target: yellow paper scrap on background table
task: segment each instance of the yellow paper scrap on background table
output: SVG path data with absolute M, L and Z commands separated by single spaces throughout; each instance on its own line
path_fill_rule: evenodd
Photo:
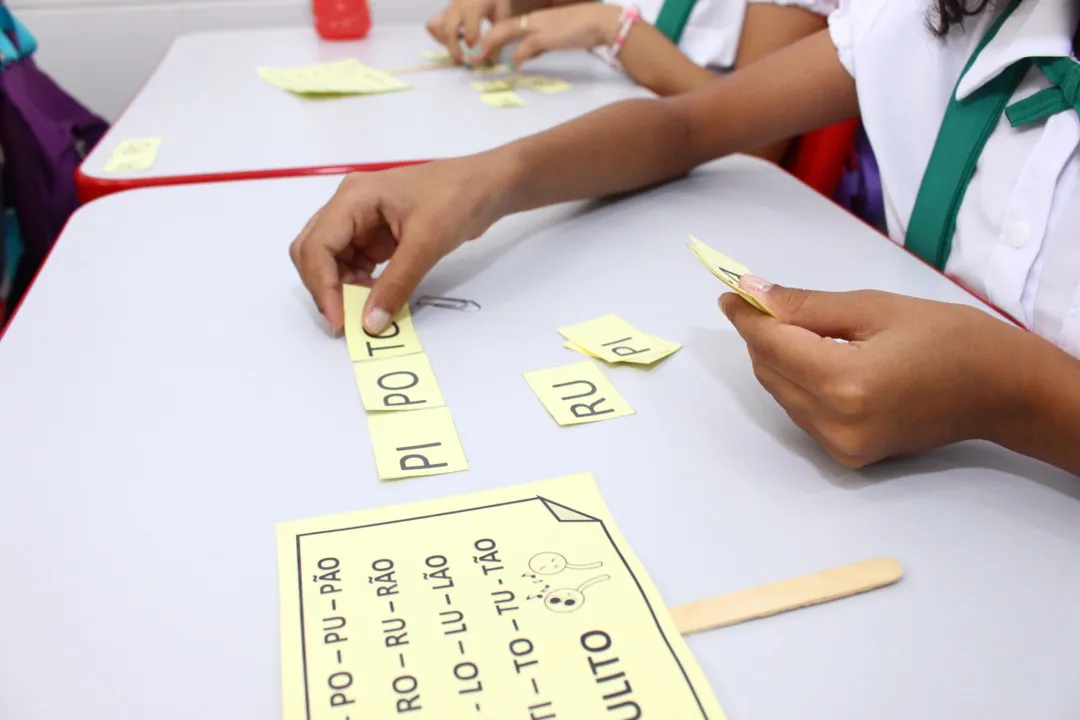
M 342 720 L 347 715 L 373 720 L 407 717 L 502 719 L 511 718 L 663 718 L 667 720 L 724 720 L 724 715 L 703 674 L 667 612 L 664 601 L 620 531 L 590 475 L 584 474 L 456 497 L 280 524 L 277 528 L 284 720 Z
M 103 173 L 109 173 L 123 171 L 143 171 L 152 168 L 156 160 L 157 151 L 163 142 L 162 138 L 127 139 L 118 144 L 111 154 L 103 169 Z
M 472 88 L 482 93 L 496 93 L 510 91 L 514 89 L 517 85 L 515 78 L 511 77 L 486 81 L 476 81 L 471 83 Z
M 524 373 L 525 379 L 544 406 L 560 426 L 574 425 L 612 419 L 632 415 L 634 411 L 592 361 Z
M 381 480 L 392 480 L 457 472 L 468 469 L 467 460 L 449 410 L 443 407 L 407 412 L 373 413 L 368 416 L 369 430 L 379 476 Z
M 524 102 L 514 91 L 499 91 L 495 92 L 484 92 L 480 97 L 482 102 L 488 105 L 498 108 L 516 108 L 525 106 Z
M 446 48 L 442 48 L 435 50 L 430 50 L 422 52 L 422 57 L 430 60 L 441 61 L 450 60 L 451 58 L 450 52 Z
M 354 363 L 354 372 L 364 408 L 369 411 L 409 411 L 446 406 L 430 362 L 426 354 L 418 353 L 411 355 Z
M 304 95 L 376 94 L 410 89 L 410 85 L 394 76 L 362 64 L 354 58 L 344 60 L 300 67 L 283 68 L 271 67 L 260 67 L 257 72 L 263 80 L 290 93 Z
M 519 87 L 526 88 L 539 92 L 547 94 L 553 94 L 565 91 L 571 89 L 571 84 L 559 78 L 542 76 L 526 75 L 521 75 L 517 77 L 517 83 Z
M 649 365 L 659 361 L 680 349 L 681 344 L 668 341 L 641 331 L 615 314 L 608 314 L 599 318 L 575 325 L 557 329 L 559 333 L 565 337 L 574 350 L 583 351 L 587 354 L 610 363 L 628 363 Z
M 408 305 L 403 308 L 393 320 L 389 328 L 378 336 L 369 335 L 362 324 L 364 306 L 370 293 L 370 288 L 355 285 L 345 284 L 343 288 L 345 336 L 350 358 L 355 362 L 409 355 L 422 352 L 422 348 L 414 327 Z
M 715 250 L 690 235 L 690 242 L 688 246 L 701 263 L 705 265 L 714 275 L 753 306 L 771 316 L 775 317 L 774 313 L 758 300 L 739 287 L 739 279 L 744 275 L 750 274 L 750 270 L 745 266 Z

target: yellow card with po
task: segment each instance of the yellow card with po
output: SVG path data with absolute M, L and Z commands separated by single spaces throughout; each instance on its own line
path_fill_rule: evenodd
M 616 315 L 610 314 L 584 323 L 557 329 L 576 350 L 584 350 L 586 354 L 611 363 L 628 363 L 650 365 L 672 354 L 682 347 L 681 344 L 670 342 L 643 332 Z
M 574 720 L 660 718 L 667 720 L 724 720 L 724 715 L 704 675 L 667 612 L 664 600 L 617 526 L 590 474 L 584 474 L 436 500 L 280 524 L 277 528 L 284 720 L 388 720 L 411 716 L 453 720 L 559 719 Z
M 423 351 L 414 328 L 410 312 L 407 304 L 396 316 L 389 327 L 381 335 L 375 336 L 368 334 L 362 323 L 364 306 L 371 290 L 362 286 L 344 284 L 343 289 L 345 336 L 350 358 L 356 362 L 415 354 Z
M 428 357 L 423 353 L 355 363 L 354 372 L 364 408 L 369 412 L 418 410 L 446 406 Z
M 753 306 L 771 316 L 776 317 L 765 305 L 739 287 L 739 279 L 744 275 L 750 274 L 750 270 L 745 266 L 720 253 L 692 236 L 688 246 L 697 258 L 719 279 Z
M 158 150 L 163 142 L 162 138 L 127 139 L 118 144 L 111 154 L 103 169 L 104 174 L 123 171 L 143 171 L 151 169 L 155 163 Z
M 443 407 L 409 412 L 372 413 L 368 416 L 369 430 L 379 476 L 382 481 L 459 472 L 468 469 L 468 464 L 449 410 Z
M 354 58 L 301 67 L 260 67 L 257 72 L 263 80 L 290 93 L 308 95 L 374 94 L 410 89 L 410 85 L 389 74 L 364 65 Z
M 581 363 L 524 373 L 525 379 L 544 406 L 560 426 L 564 426 L 595 422 L 633 415 L 634 411 L 602 373 L 595 363 L 589 361 Z

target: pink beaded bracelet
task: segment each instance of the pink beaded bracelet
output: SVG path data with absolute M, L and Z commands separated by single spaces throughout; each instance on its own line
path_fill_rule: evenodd
M 637 6 L 630 5 L 623 8 L 620 18 L 620 28 L 616 37 L 609 47 L 597 48 L 597 54 L 614 67 L 622 71 L 622 66 L 618 59 L 619 54 L 627 36 L 632 28 L 641 18 L 641 12 Z

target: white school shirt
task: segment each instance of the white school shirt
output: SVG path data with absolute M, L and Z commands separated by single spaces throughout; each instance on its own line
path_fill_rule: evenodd
M 1072 0 L 1024 0 L 985 49 L 957 88 L 964 65 L 1005 3 L 992 3 L 990 10 L 956 28 L 943 41 L 933 36 L 926 25 L 929 0 L 843 0 L 828 21 L 842 63 L 855 78 L 863 123 L 879 164 L 889 235 L 902 245 L 919 189 L 951 93 L 966 97 L 1020 58 L 1032 56 L 1070 56 L 1080 5 Z M 960 208 L 952 248 L 944 272 L 983 299 L 1074 356 L 1080 357 L 1080 117 L 1071 109 L 1026 127 L 1013 129 L 1004 115 L 989 138 Z M 1032 67 L 1013 96 L 1012 103 L 1050 85 L 1042 72 Z
M 698 65 L 711 68 L 726 69 L 734 66 L 742 30 L 747 5 L 751 3 L 767 3 L 798 6 L 824 16 L 837 8 L 838 0 L 697 0 L 680 40 L 679 48 Z M 665 0 L 608 0 L 614 4 L 639 6 L 644 21 L 655 24 Z

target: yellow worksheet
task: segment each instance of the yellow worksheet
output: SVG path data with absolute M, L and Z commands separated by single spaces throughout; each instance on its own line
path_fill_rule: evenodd
M 109 173 L 123 171 L 143 171 L 152 168 L 155 162 L 158 150 L 163 141 L 162 138 L 127 139 L 118 144 L 111 154 L 103 169 L 102 173 Z
M 600 719 L 723 720 L 724 715 L 702 672 L 668 615 L 662 598 L 614 522 L 591 476 L 584 474 L 444 499 L 281 524 L 277 528 L 279 569 L 284 720 L 387 720 L 414 717 L 442 720 L 596 720 Z
M 498 108 L 513 108 L 524 107 L 525 103 L 515 92 L 508 90 L 488 92 L 480 94 L 481 101 L 488 105 Z
M 618 418 L 635 414 L 633 410 L 592 361 L 524 373 L 525 379 L 544 406 L 560 426 L 574 425 Z
M 375 94 L 409 89 L 411 86 L 390 74 L 365 66 L 353 57 L 344 60 L 300 67 L 279 68 L 275 67 L 260 67 L 257 72 L 263 80 L 290 93 L 308 95 Z
M 446 406 L 430 362 L 425 353 L 354 363 L 354 372 L 364 408 L 368 411 L 409 411 Z
M 369 430 L 379 476 L 383 481 L 451 473 L 468 469 L 468 463 L 449 409 L 439 407 L 408 412 L 371 413 L 368 417 Z
M 762 303 L 739 287 L 739 280 L 742 275 L 752 274 L 747 267 L 715 250 L 690 235 L 690 242 L 688 246 L 701 263 L 705 265 L 710 271 L 714 275 L 753 306 L 767 314 L 775 317 L 775 314 Z
M 575 325 L 557 329 L 571 345 L 571 349 L 582 350 L 587 354 L 610 363 L 627 363 L 649 365 L 659 361 L 675 352 L 682 347 L 679 343 L 667 341 L 639 330 L 621 318 L 612 313 L 599 318 Z
M 415 354 L 423 351 L 414 327 L 408 305 L 403 308 L 393 320 L 390 326 L 379 336 L 370 335 L 364 328 L 362 321 L 364 306 L 370 293 L 370 288 L 346 283 L 343 288 L 345 336 L 350 358 L 356 362 Z

